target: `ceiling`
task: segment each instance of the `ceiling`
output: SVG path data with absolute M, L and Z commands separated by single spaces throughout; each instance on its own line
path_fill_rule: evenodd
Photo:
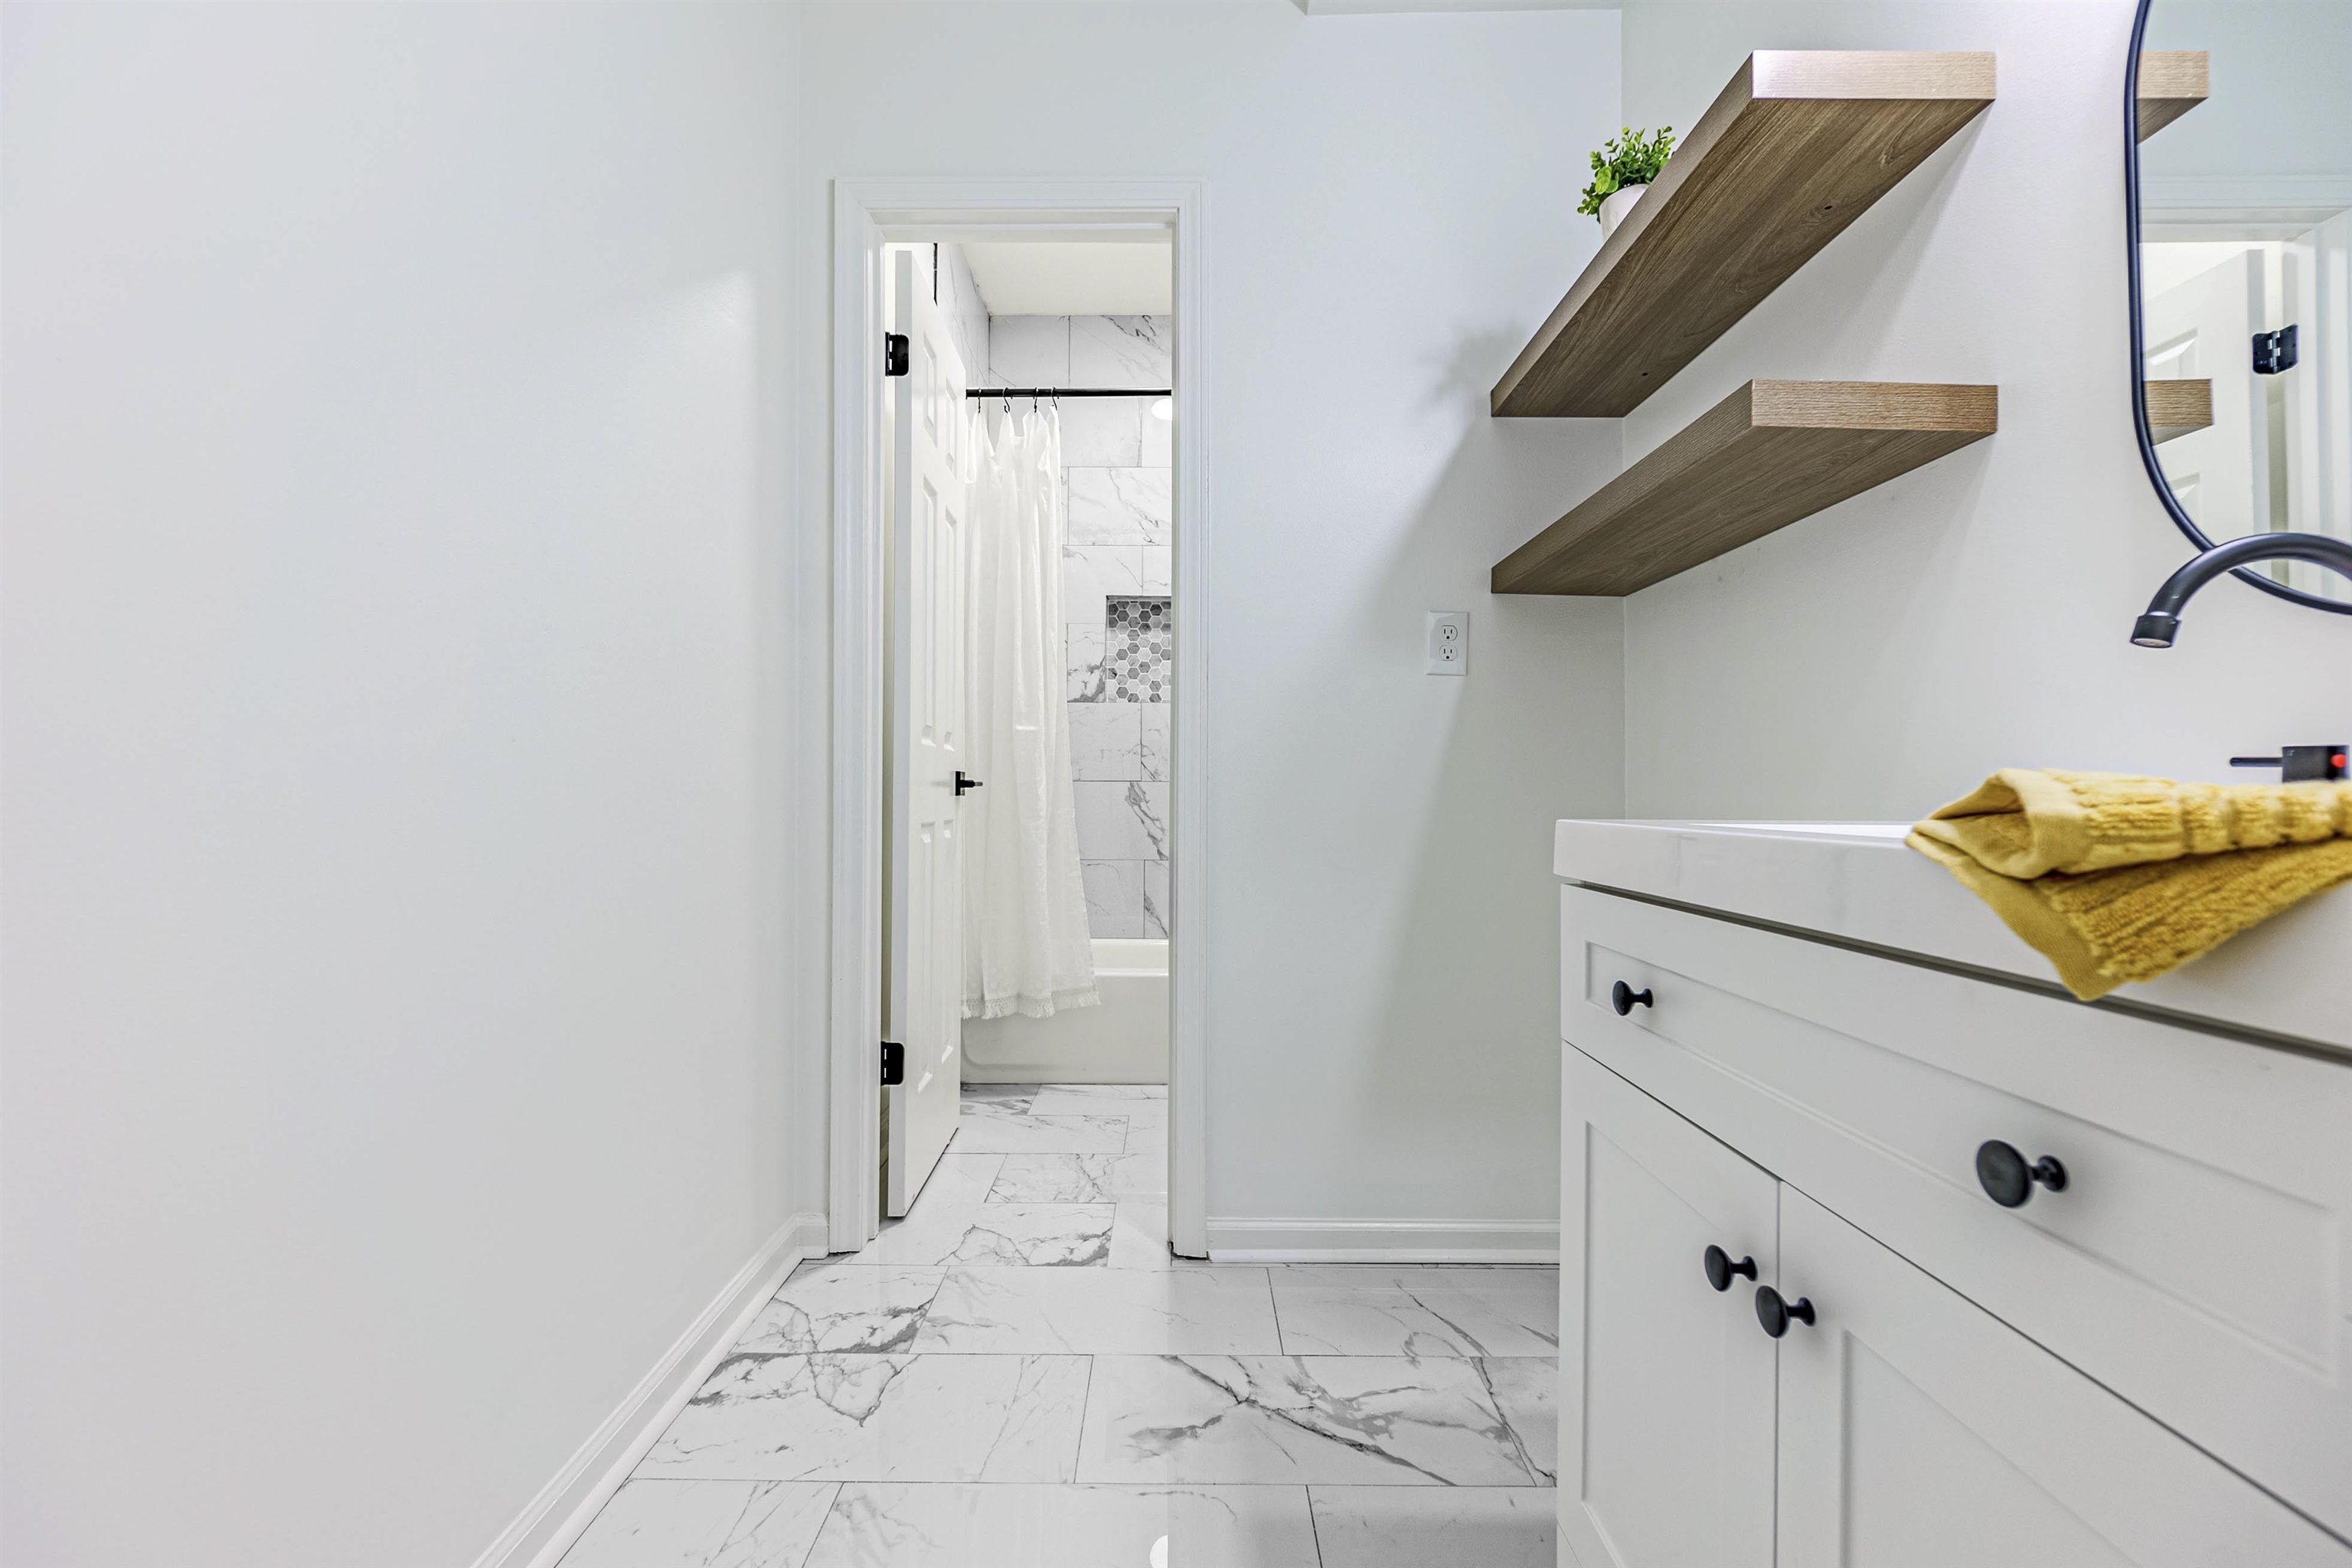
M 1070 241 L 964 242 L 961 247 L 991 315 L 1165 315 L 1172 312 L 1172 248 L 1163 237 L 1110 241 Z

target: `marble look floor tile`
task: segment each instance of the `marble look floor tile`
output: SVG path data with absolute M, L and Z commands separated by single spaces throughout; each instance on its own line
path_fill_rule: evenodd
M 965 1355 L 789 1355 L 735 1353 L 723 1360 L 640 1464 L 637 1476 L 743 1479 L 1055 1482 L 1072 1480 L 1076 1444 L 1087 1396 L 1089 1365 L 1084 1356 Z
M 1165 1202 L 1129 1201 L 1117 1205 L 1108 1260 L 1110 1268 L 1160 1270 L 1176 1268 L 1210 1267 L 1208 1261 L 1175 1258 L 1170 1251 Z
M 1024 1110 L 1045 1086 L 1036 1084 L 977 1082 L 966 1081 L 961 1087 L 960 1099 L 966 1103 L 1000 1103 Z
M 1039 1116 L 1005 1109 L 1009 1102 L 965 1101 L 950 1149 L 954 1153 L 1124 1153 L 1128 1129 L 1126 1119 L 1113 1115 Z
M 918 1197 L 918 1204 L 971 1202 L 982 1201 L 993 1185 L 1005 1154 L 989 1152 L 957 1152 L 941 1155 Z
M 1148 1152 L 1134 1154 L 1023 1154 L 1003 1156 L 1004 1163 L 988 1194 L 989 1202 L 1101 1204 L 1138 1198 L 1164 1200 L 1168 1167 L 1165 1156 Z
M 1456 1564 L 1490 1568 L 1555 1568 L 1557 1492 L 1544 1489 L 1348 1487 L 1318 1487 L 1308 1489 L 1322 1568 L 1422 1568 Z
M 1346 1288 L 1546 1292 L 1557 1300 L 1559 1271 L 1557 1266 L 1288 1264 L 1276 1267 L 1275 1279 L 1277 1289 L 1342 1287 Z
M 1132 1086 L 1121 1085 L 1079 1086 L 1041 1085 L 1033 1104 L 1033 1114 L 1049 1116 L 1095 1115 L 1123 1118 L 1132 1126 L 1138 1124 L 1165 1125 L 1168 1103 L 1164 1093 L 1150 1096 L 1129 1093 L 1100 1093 L 1094 1090 L 1126 1090 L 1160 1086 Z
M 1318 1568 L 1317 1550 L 1305 1488 L 1268 1486 L 1161 1488 L 902 1485 L 854 1483 L 844 1487 L 805 1568 Z
M 904 1219 L 887 1224 L 866 1247 L 843 1261 L 853 1267 L 961 1264 L 1032 1267 L 1105 1266 L 1109 1262 L 1115 1210 L 1109 1205 L 975 1203 L 918 1206 Z
M 1037 1093 L 1070 1098 L 1123 1102 L 1138 1100 L 1167 1100 L 1169 1089 L 1165 1083 L 1049 1083 L 1036 1086 Z
M 562 1568 L 763 1568 L 800 1563 L 818 1537 L 839 1488 L 835 1482 L 753 1481 L 637 1479 L 625 1484 L 561 1560 Z
M 1520 1457 L 1540 1485 L 1549 1487 L 1556 1483 L 1559 1419 L 1558 1399 L 1559 1373 L 1557 1357 L 1490 1359 L 1470 1363 L 1484 1377 L 1496 1405 L 1505 1416 L 1520 1445 Z
M 944 1280 L 925 1326 L 924 1335 L 943 1350 L 990 1353 L 1177 1354 L 1276 1354 L 1280 1338 L 1262 1271 L 1244 1268 L 1159 1270 L 990 1268 L 952 1269 Z
M 1097 1268 L 845 1267 L 829 1268 L 788 1289 L 764 1308 L 734 1347 L 740 1352 L 799 1353 L 1097 1354 L 1277 1354 L 1281 1343 L 1264 1268 L 1234 1268 L 1154 1271 Z
M 832 1260 L 817 1269 L 798 1271 L 761 1311 L 732 1347 L 735 1352 L 775 1353 L 905 1353 L 950 1348 L 924 1331 L 949 1269 L 937 1266 L 880 1266 L 860 1263 L 855 1258 Z
M 1171 317 L 1079 315 L 1070 319 L 1069 344 L 1072 384 L 1104 387 L 1165 388 L 1171 384 L 1172 321 Z
M 1541 1357 L 1557 1353 L 1557 1295 L 1526 1289 L 1493 1291 L 1288 1286 L 1276 1293 L 1286 1352 L 1293 1354 L 1391 1355 L 1462 1357 Z
M 1079 1479 L 1091 1482 L 1255 1482 L 1444 1486 L 1524 1486 L 1538 1482 L 1525 1457 L 1529 1445 L 1507 1419 L 1481 1362 L 1374 1357 L 1098 1357 L 1095 1360 L 1079 1461 Z

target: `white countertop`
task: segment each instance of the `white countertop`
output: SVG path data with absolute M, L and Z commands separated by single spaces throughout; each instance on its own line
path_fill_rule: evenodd
M 1903 846 L 1909 824 L 1563 820 L 1555 827 L 1555 874 L 1574 882 L 1733 915 L 1830 937 L 2057 984 L 2052 967 L 1941 868 Z M 2159 980 L 2121 987 L 2111 999 L 2352 1052 L 2352 884 L 2306 900 Z

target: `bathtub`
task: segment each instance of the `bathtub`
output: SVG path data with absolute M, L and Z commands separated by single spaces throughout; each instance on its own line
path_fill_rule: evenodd
M 964 1082 L 1047 1082 L 1165 1083 L 1168 1078 L 1169 942 L 1165 940 L 1095 939 L 1091 944 L 1101 1004 L 1038 1018 L 1016 1015 L 989 1020 L 967 1019 L 962 1026 Z

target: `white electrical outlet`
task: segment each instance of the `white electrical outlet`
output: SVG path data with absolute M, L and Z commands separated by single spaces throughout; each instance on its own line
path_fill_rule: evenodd
M 1426 671 L 1429 675 L 1465 676 L 1467 668 L 1469 613 L 1465 611 L 1428 612 L 1426 622 L 1427 658 Z

